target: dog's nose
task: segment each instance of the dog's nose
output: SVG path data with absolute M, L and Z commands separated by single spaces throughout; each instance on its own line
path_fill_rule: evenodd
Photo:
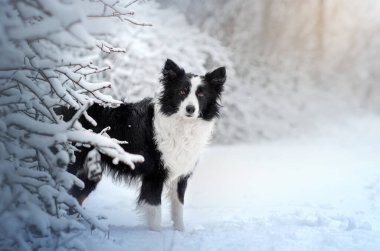
M 194 113 L 195 109 L 196 108 L 192 105 L 188 105 L 187 107 L 186 105 L 186 109 L 187 113 L 191 114 Z

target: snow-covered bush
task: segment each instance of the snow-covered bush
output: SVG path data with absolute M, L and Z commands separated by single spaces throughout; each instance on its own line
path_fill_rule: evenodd
M 99 151 L 112 157 L 115 162 L 121 161 L 132 167 L 134 162 L 143 161 L 141 156 L 126 153 L 116 140 L 84 130 L 77 120 L 82 114 L 86 116 L 86 108 L 94 102 L 116 106 L 121 102 L 99 91 L 111 87 L 111 82 L 90 81 L 90 77 L 110 69 L 108 65 L 96 66 L 93 62 L 100 50 L 104 53 L 123 52 L 126 50 L 114 47 L 91 32 L 91 20 L 112 18 L 134 23 L 130 18 L 132 14 L 128 9 L 130 3 L 123 4 L 118 1 L 101 0 L 96 2 L 92 1 L 78 1 L 22 0 L 18 1 L 2 0 L 0 11 L 0 174 L 0 250 L 75 250 L 84 248 L 76 238 L 88 225 L 106 232 L 107 228 L 81 208 L 75 199 L 66 192 L 73 185 L 83 187 L 83 182 L 66 171 L 67 165 L 75 159 L 74 153 L 76 144 L 93 146 Z M 78 111 L 69 122 L 65 122 L 53 110 L 58 106 L 70 106 Z M 68 210 L 76 212 L 75 216 L 67 214 Z

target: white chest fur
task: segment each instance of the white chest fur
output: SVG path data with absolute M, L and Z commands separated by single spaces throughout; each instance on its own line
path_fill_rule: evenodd
M 155 106 L 155 114 L 153 123 L 155 132 L 155 140 L 158 148 L 162 154 L 162 160 L 165 166 L 169 171 L 169 180 L 172 180 L 182 175 L 186 175 L 192 172 L 204 146 L 208 143 L 214 126 L 214 121 L 206 121 L 199 119 L 193 120 L 185 119 L 175 115 L 167 116 L 161 113 L 157 104 Z

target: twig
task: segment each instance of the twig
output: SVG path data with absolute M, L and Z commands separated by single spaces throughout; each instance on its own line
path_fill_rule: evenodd
M 83 105 L 74 115 L 68 123 L 67 121 L 68 126 L 67 129 L 74 127 L 75 122 L 84 114 L 90 105 L 92 103 L 88 102 L 84 104 Z

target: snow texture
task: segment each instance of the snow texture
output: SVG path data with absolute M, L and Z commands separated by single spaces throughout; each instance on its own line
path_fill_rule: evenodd
M 156 233 L 148 230 L 141 219 L 136 215 L 135 204 L 136 190 L 121 184 L 115 184 L 109 179 L 103 179 L 95 192 L 84 202 L 84 207 L 110 225 L 109 239 L 98 232 L 86 236 L 86 245 L 92 250 L 202 250 L 313 251 L 325 250 L 330 251 L 380 251 L 380 218 L 377 210 L 380 205 L 380 175 L 378 150 L 380 146 L 380 118 L 372 116 L 342 120 L 337 124 L 327 124 L 310 135 L 303 135 L 296 138 L 267 143 L 233 146 L 212 146 L 204 154 L 189 184 L 184 207 L 186 232 L 178 232 L 173 229 L 167 203 L 163 209 L 163 231 Z

